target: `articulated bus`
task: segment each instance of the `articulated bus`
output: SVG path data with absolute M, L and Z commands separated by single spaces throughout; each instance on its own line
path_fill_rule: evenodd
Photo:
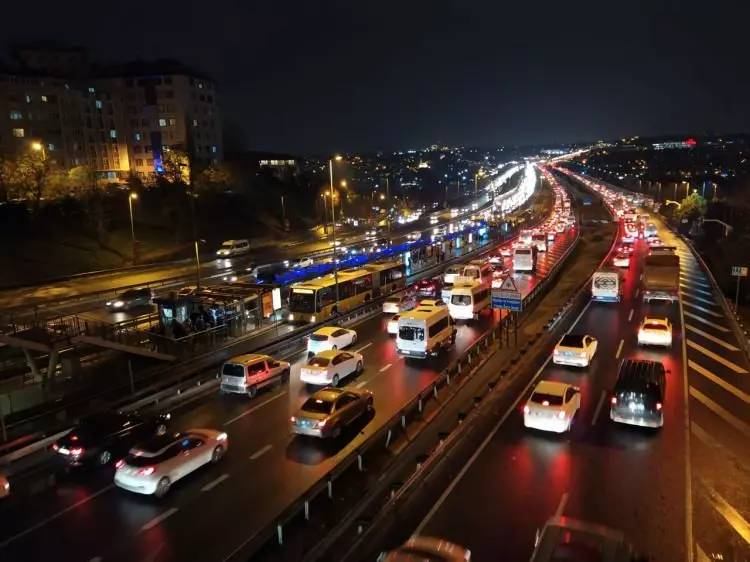
M 290 322 L 319 322 L 338 312 L 346 312 L 374 298 L 404 289 L 406 284 L 405 264 L 395 261 L 368 264 L 361 267 L 342 270 L 338 272 L 338 285 L 339 301 L 337 309 L 335 277 L 333 273 L 311 280 L 293 284 L 290 289 L 288 318 Z

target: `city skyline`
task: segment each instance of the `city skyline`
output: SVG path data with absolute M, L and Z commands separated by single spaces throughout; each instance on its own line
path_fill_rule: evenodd
M 206 10 L 163 3 L 137 26 L 111 26 L 109 22 L 133 19 L 132 9 L 113 5 L 105 12 L 84 1 L 75 20 L 62 28 L 56 24 L 68 11 L 46 0 L 32 6 L 10 5 L 0 29 L 8 43 L 46 38 L 90 47 L 93 59 L 113 63 L 137 59 L 175 58 L 213 77 L 218 83 L 228 137 L 243 139 L 244 148 L 295 153 L 386 150 L 425 146 L 437 141 L 450 145 L 490 146 L 564 143 L 626 136 L 712 131 L 726 134 L 750 129 L 750 117 L 743 107 L 748 78 L 735 70 L 747 50 L 742 44 L 740 24 L 745 7 L 702 6 L 696 2 L 651 3 L 604 14 L 592 3 L 572 13 L 554 3 L 533 7 L 456 4 L 352 6 L 334 2 L 323 7 L 309 5 L 233 7 L 219 3 Z M 30 26 L 17 23 L 31 21 L 32 11 L 48 15 Z M 107 33 L 87 33 L 92 29 L 107 29 Z

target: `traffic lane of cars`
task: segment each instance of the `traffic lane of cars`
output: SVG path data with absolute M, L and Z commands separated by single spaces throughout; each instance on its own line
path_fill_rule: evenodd
M 633 537 L 644 537 L 652 552 L 663 552 L 662 547 L 667 546 L 678 560 L 684 544 L 684 449 L 682 388 L 679 337 L 671 350 L 644 350 L 636 346 L 637 317 L 646 313 L 667 312 L 679 333 L 679 320 L 676 308 L 659 305 L 642 306 L 634 299 L 634 319 L 630 320 L 628 299 L 619 305 L 592 303 L 572 332 L 599 334 L 599 348 L 591 368 L 579 369 L 547 365 L 540 378 L 576 384 L 582 391 L 581 409 L 569 435 L 557 436 L 523 429 L 521 409 L 511 415 L 467 475 L 422 532 L 443 537 L 469 547 L 480 558 L 491 558 L 501 550 L 511 559 L 523 559 L 532 549 L 535 530 L 558 510 L 568 515 L 611 525 L 630 532 Z M 667 385 L 666 425 L 658 432 L 614 425 L 608 418 L 608 399 L 616 377 L 619 358 L 628 356 L 666 361 L 671 371 Z M 481 515 L 456 528 L 457 515 L 467 505 L 487 505 L 486 497 L 498 498 Z M 514 525 L 512 534 L 499 533 L 493 522 L 520 518 L 522 525 Z M 647 515 L 663 523 L 644 532 L 643 523 Z

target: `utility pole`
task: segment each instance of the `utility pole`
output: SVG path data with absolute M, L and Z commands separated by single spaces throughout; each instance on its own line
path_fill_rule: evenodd
M 387 222 L 387 226 L 389 237 L 391 232 L 390 210 L 391 206 L 389 186 L 389 178 L 390 177 L 386 176 L 386 193 L 387 209 L 386 216 Z M 389 240 L 390 242 L 390 237 Z
M 196 195 L 192 188 L 188 192 L 189 199 L 194 243 L 196 271 L 196 285 L 197 289 L 200 289 L 201 277 L 200 270 L 201 268 L 199 252 L 199 242 L 197 232 L 197 228 L 195 210 L 195 201 Z

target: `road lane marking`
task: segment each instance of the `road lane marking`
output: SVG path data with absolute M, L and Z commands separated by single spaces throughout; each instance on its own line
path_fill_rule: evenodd
M 726 333 L 730 331 L 729 329 L 721 325 L 714 323 L 703 318 L 693 313 L 688 312 L 684 312 L 684 315 L 693 319 L 701 322 L 718 330 Z
M 713 293 L 711 291 L 702 289 L 694 288 L 691 283 L 686 284 L 684 283 L 680 283 L 680 287 L 694 291 L 700 293 L 702 293 L 708 296 L 713 296 Z
M 573 330 L 580 320 L 585 312 L 587 311 L 592 301 L 590 300 L 589 300 L 584 307 L 584 308 L 579 315 L 578 315 L 573 323 L 567 333 L 569 333 Z
M 381 368 L 379 370 L 380 374 L 381 373 L 389 369 L 392 365 L 393 364 L 389 364 L 391 363 L 387 364 Z
M 178 511 L 178 508 L 174 507 L 166 511 L 160 515 L 154 518 L 142 526 L 141 531 L 143 532 L 148 531 Z
M 615 357 L 615 359 L 619 359 L 624 343 L 624 339 L 621 339 L 618 346 Z
M 514 412 L 522 398 L 526 396 L 533 384 L 549 363 L 551 359 L 551 355 L 549 355 L 541 366 L 537 371 L 523 390 L 504 414 L 495 425 L 492 430 L 472 455 L 435 503 L 416 529 L 414 534 L 422 534 L 422 531 L 462 479 L 492 439 L 511 413 Z M 586 306 L 587 307 L 591 301 L 589 301 Z
M 700 311 L 718 318 L 723 318 L 723 315 L 714 311 L 708 309 L 699 305 L 680 299 L 684 301 L 684 305 L 691 307 Z
M 596 423 L 605 399 L 606 397 L 606 391 L 602 390 L 601 395 L 596 407 L 591 423 L 593 427 Z
M 690 347 L 712 359 L 720 363 L 726 367 L 739 374 L 747 374 L 748 371 L 732 362 L 716 354 L 704 347 L 688 339 L 686 344 Z
M 201 488 L 201 491 L 204 492 L 212 490 L 213 488 L 228 478 L 229 478 L 229 474 L 223 474 L 217 478 L 213 481 L 207 484 Z
M 709 398 L 693 386 L 690 386 L 690 395 L 729 424 L 739 431 L 750 437 L 750 425 L 737 418 L 727 410 Z
M 690 291 L 681 290 L 681 294 L 691 299 L 707 304 L 714 306 L 719 306 L 715 301 L 711 299 L 707 299 L 703 297 L 696 295 Z
M 746 403 L 750 403 L 750 395 L 737 388 L 700 365 L 690 359 L 688 362 L 689 367 L 706 378 L 724 389 Z
M 640 289 L 639 287 L 636 291 L 635 295 L 635 299 L 637 299 L 639 295 L 640 291 Z
M 703 485 L 706 489 L 709 497 L 712 501 L 714 508 L 739 535 L 744 539 L 746 543 L 750 544 L 750 525 L 735 508 L 726 501 L 705 479 L 701 479 Z
M 371 346 L 372 344 L 372 342 L 370 342 L 366 344 L 358 349 L 354 350 L 356 353 L 360 353 L 365 349 Z
M 724 341 L 710 334 L 691 325 L 687 324 L 686 329 L 692 332 L 704 337 L 709 340 L 731 351 L 739 351 L 739 348 Z
M 631 308 L 628 318 L 628 322 L 632 321 L 632 318 L 634 313 L 634 309 Z
M 369 382 L 367 381 L 361 381 L 354 386 L 359 389 L 359 388 L 363 388 Z
M 62 510 L 23 531 L 0 542 L 0 550 L 18 539 L 23 537 L 37 530 L 62 516 L 68 512 L 94 499 L 98 496 L 110 490 L 116 486 L 113 483 L 104 488 L 84 498 Z
M 565 493 L 563 493 L 560 501 L 555 512 L 555 517 L 560 517 L 563 513 L 567 503 L 569 495 L 566 491 Z
M 250 456 L 250 460 L 255 460 L 257 459 L 272 449 L 272 444 L 268 444 L 263 447 L 255 452 Z
M 685 452 L 684 472 L 685 478 L 684 482 L 685 488 L 685 547 L 687 555 L 687 562 L 693 562 L 694 557 L 693 546 L 693 510 L 692 487 L 691 446 L 690 433 L 689 429 L 690 423 L 690 406 L 688 382 L 687 351 L 687 340 L 684 327 L 685 325 L 684 314 L 683 299 L 678 299 L 678 307 L 680 318 L 682 340 L 681 344 L 683 391 L 684 406 L 683 411 L 684 442 Z
M 224 422 L 223 426 L 227 426 L 244 417 L 251 414 L 269 403 L 285 395 L 286 395 L 286 391 L 283 391 L 278 394 L 269 398 L 250 409 L 236 416 L 225 422 Z

